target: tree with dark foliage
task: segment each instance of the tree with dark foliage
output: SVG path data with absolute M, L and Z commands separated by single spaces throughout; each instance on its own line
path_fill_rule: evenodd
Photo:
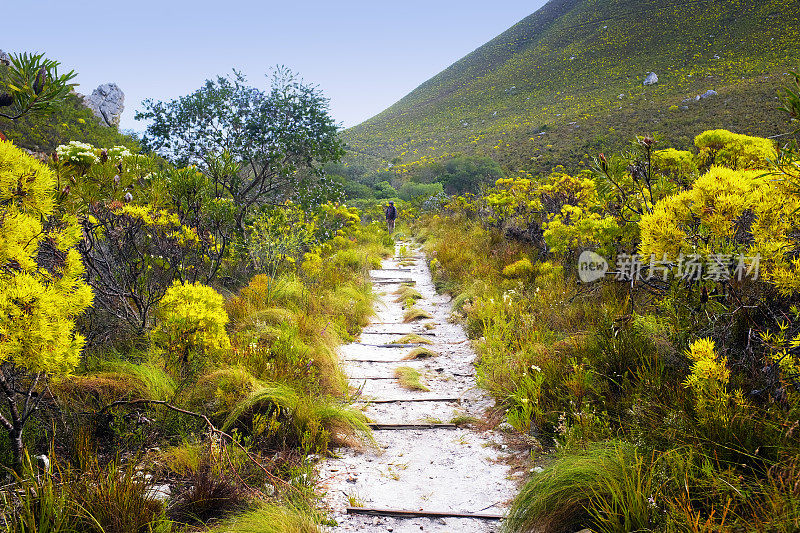
M 316 87 L 307 85 L 288 69 L 280 67 L 273 72 L 270 89 L 266 92 L 246 85 L 244 76 L 236 71 L 230 76 L 207 81 L 203 87 L 188 95 L 169 102 L 144 101 L 145 111 L 136 114 L 137 120 L 150 120 L 144 139 L 145 146 L 179 165 L 196 164 L 211 180 L 217 197 L 231 198 L 238 209 L 236 225 L 242 231 L 248 210 L 255 205 L 280 204 L 286 200 L 299 198 L 312 202 L 327 194 L 332 183 L 325 179 L 322 168 L 325 163 L 339 160 L 344 152 L 336 124 L 328 113 L 328 102 Z

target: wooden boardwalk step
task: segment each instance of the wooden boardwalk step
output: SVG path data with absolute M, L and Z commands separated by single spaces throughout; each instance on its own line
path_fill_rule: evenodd
M 343 362 L 354 362 L 377 363 L 396 363 L 407 362 L 411 360 L 400 359 L 402 360 L 391 360 L 369 359 L 344 359 Z
M 387 332 L 381 331 L 362 331 L 361 334 L 380 335 L 414 335 L 414 334 L 422 336 L 436 336 L 436 333 L 432 332 L 424 331 L 396 332 L 388 331 Z
M 390 343 L 384 344 L 378 344 L 356 343 L 352 343 L 354 344 L 362 346 L 382 348 L 404 348 L 424 346 L 426 344 L 420 343 L 393 344 Z
M 456 429 L 459 427 L 455 424 L 447 423 L 416 423 L 400 424 L 368 423 L 369 427 L 376 430 L 405 430 L 428 429 Z
M 410 510 L 388 509 L 361 507 L 347 507 L 347 514 L 358 514 L 372 516 L 378 516 L 402 518 L 465 518 L 485 520 L 503 520 L 504 516 L 499 514 L 481 513 L 471 513 L 440 511 Z
M 358 400 L 358 402 L 375 404 L 398 403 L 423 402 L 461 402 L 460 398 L 448 397 L 441 397 L 437 398 L 408 398 L 388 399 Z
M 371 322 L 367 325 L 395 325 L 399 326 L 406 325 L 410 325 L 412 324 L 396 322 L 397 321 L 393 322 Z M 441 324 L 437 322 L 433 323 L 436 325 L 440 325 Z

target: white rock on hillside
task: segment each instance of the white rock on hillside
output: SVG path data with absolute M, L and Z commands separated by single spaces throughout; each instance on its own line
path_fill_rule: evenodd
M 0 50 L 0 65 L 6 65 L 6 66 L 10 65 L 10 57 L 2 50 Z
M 125 97 L 123 91 L 114 83 L 107 83 L 101 85 L 93 91 L 91 95 L 84 97 L 84 105 L 93 111 L 95 115 L 109 126 L 118 126 L 124 109 L 124 103 Z
M 659 80 L 658 81 L 658 76 L 653 72 L 649 72 L 643 82 L 643 85 L 647 86 L 657 84 Z
M 713 96 L 717 96 L 718 94 L 716 91 L 712 90 L 707 90 L 706 92 L 700 95 L 699 96 L 700 99 L 705 99 Z

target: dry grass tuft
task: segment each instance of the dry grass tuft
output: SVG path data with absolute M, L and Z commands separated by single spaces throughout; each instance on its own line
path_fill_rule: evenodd
M 426 347 L 421 346 L 413 349 L 410 353 L 403 358 L 405 360 L 409 360 L 430 358 L 438 356 L 438 353 L 435 352 Z
M 431 319 L 433 318 L 431 314 L 421 309 L 413 307 L 407 310 L 404 314 L 404 322 L 408 323 L 409 322 L 426 319 Z
M 403 336 L 390 342 L 389 344 L 432 344 L 432 341 L 424 337 L 417 334 L 412 333 Z

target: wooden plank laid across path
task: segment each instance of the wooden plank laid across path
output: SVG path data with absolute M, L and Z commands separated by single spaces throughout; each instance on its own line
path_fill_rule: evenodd
M 413 325 L 411 324 L 403 324 L 395 322 L 371 322 L 367 325 L 396 325 L 394 326 L 403 325 Z M 437 325 L 441 325 L 440 323 L 434 322 L 431 324 Z
M 414 334 L 422 336 L 436 336 L 436 333 L 431 332 L 419 331 L 402 332 L 398 332 L 386 331 L 388 332 L 380 331 L 362 331 L 361 334 L 380 335 L 412 335 Z
M 400 359 L 402 360 L 390 360 L 368 359 L 344 359 L 343 362 L 353 362 L 376 363 L 396 363 L 407 362 L 411 360 Z
M 426 402 L 461 402 L 460 398 L 445 397 L 443 398 L 423 398 L 391 399 L 358 400 L 359 402 L 375 404 L 396 403 Z
M 359 514 L 373 516 L 395 517 L 406 518 L 468 518 L 486 520 L 503 520 L 505 516 L 498 514 L 450 512 L 415 510 L 386 509 L 362 507 L 347 507 L 347 514 Z
M 378 344 L 356 343 L 352 343 L 361 346 L 373 347 L 382 348 L 404 348 L 424 346 L 426 344 L 420 343 L 393 344 L 390 343 L 384 344 Z
M 459 427 L 455 424 L 449 423 L 411 423 L 405 424 L 399 423 L 395 424 L 373 423 L 368 423 L 369 427 L 376 430 L 405 430 L 428 429 L 456 429 Z

